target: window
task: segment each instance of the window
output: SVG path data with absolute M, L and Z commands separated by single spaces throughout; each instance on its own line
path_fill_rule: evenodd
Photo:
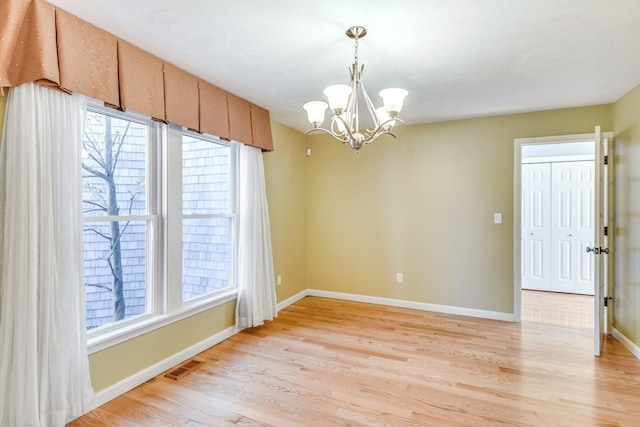
M 232 246 L 234 216 L 232 187 L 230 183 L 234 162 L 230 145 L 185 134 L 182 141 L 182 209 L 183 213 L 182 292 L 182 301 L 187 301 L 213 293 L 221 289 L 227 288 L 232 281 Z
M 155 258 L 149 252 L 156 217 L 148 200 L 148 169 L 149 124 L 95 111 L 87 111 L 83 142 L 83 190 L 85 277 L 87 308 L 87 328 L 90 329 L 150 312 L 149 283 L 150 262 Z
M 83 141 L 83 191 L 85 278 L 89 348 L 92 352 L 177 320 L 198 311 L 235 298 L 235 289 L 236 183 L 236 145 L 205 135 L 186 133 L 176 126 L 158 123 L 134 113 L 121 113 L 93 104 L 86 116 Z

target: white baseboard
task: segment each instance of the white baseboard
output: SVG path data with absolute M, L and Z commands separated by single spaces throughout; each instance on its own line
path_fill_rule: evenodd
M 328 291 L 308 289 L 307 296 L 313 296 L 331 298 L 351 301 L 378 304 L 396 307 L 408 308 L 441 313 L 459 315 L 487 319 L 514 322 L 515 318 L 513 313 L 498 312 L 461 307 L 443 305 L 379 297 Z
M 612 332 L 612 336 L 618 341 L 634 355 L 638 359 L 640 359 L 640 347 L 633 342 L 627 337 L 619 331 L 613 327 Z
M 226 329 L 173 355 L 126 378 L 111 386 L 96 393 L 94 400 L 90 403 L 89 411 L 94 409 L 125 393 L 130 390 L 194 356 L 236 334 L 239 330 L 234 326 Z
M 277 304 L 277 311 L 279 311 L 300 300 L 309 295 L 309 290 L 307 289 L 305 290 L 300 292 Z

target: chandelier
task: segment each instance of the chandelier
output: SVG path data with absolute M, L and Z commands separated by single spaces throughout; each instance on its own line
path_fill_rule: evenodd
M 350 68 L 351 85 L 333 85 L 326 88 L 324 92 L 328 99 L 328 103 L 321 101 L 311 101 L 302 106 L 307 113 L 309 122 L 314 126 L 306 134 L 317 131 L 326 133 L 343 143 L 347 143 L 357 152 L 366 144 L 385 134 L 396 137 L 391 131 L 396 122 L 402 122 L 397 116 L 402 109 L 403 101 L 408 92 L 399 88 L 389 88 L 378 92 L 383 100 L 383 107 L 376 109 L 368 96 L 362 81 L 362 77 L 364 65 L 359 65 L 358 58 L 358 40 L 367 34 L 367 30 L 360 26 L 353 26 L 346 31 L 346 35 L 355 41 L 355 47 L 354 62 Z M 360 130 L 359 103 L 360 94 L 366 106 L 373 125 L 371 129 Z M 329 129 L 320 127 L 324 121 L 326 108 L 329 107 L 333 114 Z

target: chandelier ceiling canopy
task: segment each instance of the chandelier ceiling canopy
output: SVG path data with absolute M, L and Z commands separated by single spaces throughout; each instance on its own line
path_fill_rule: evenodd
M 364 65 L 360 65 L 358 61 L 358 40 L 362 38 L 367 34 L 367 30 L 361 26 L 352 26 L 346 32 L 347 37 L 354 39 L 355 47 L 354 62 L 351 66 L 350 71 L 351 80 L 350 85 L 339 84 L 329 86 L 323 91 L 328 99 L 328 104 L 323 101 L 314 101 L 308 102 L 303 106 L 313 127 L 306 134 L 317 131 L 326 133 L 343 143 L 347 143 L 357 152 L 366 144 L 374 140 L 381 135 L 388 134 L 396 138 L 391 131 L 395 124 L 402 121 L 397 117 L 402 108 L 404 99 L 408 93 L 405 89 L 395 88 L 384 89 L 378 93 L 383 101 L 383 106 L 376 109 L 365 89 L 362 79 Z M 371 129 L 360 130 L 359 104 L 360 96 L 366 106 L 373 125 Z M 332 113 L 329 129 L 321 127 L 325 117 L 325 111 L 328 107 Z

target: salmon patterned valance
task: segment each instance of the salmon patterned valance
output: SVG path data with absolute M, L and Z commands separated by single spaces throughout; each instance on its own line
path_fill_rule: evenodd
M 199 81 L 200 114 L 200 127 L 203 132 L 219 136 L 226 139 L 230 139 L 229 126 L 229 117 L 227 103 L 227 93 L 220 89 L 203 81 Z
M 164 63 L 164 70 L 165 111 L 168 122 L 180 123 L 190 129 L 200 130 L 199 119 L 199 104 L 198 79 L 191 75 L 170 64 Z
M 130 109 L 146 114 L 151 117 L 162 121 L 166 120 L 164 102 L 163 60 L 149 54 L 126 42 L 118 40 L 118 57 L 120 96 L 121 108 Z
M 202 81 L 177 67 L 147 53 L 107 32 L 41 0 L 0 0 L 0 88 L 17 86 L 30 81 L 68 91 L 75 91 L 100 100 L 113 107 L 138 111 L 159 120 L 172 122 L 200 132 L 205 132 L 227 139 L 232 139 L 270 152 L 273 148 L 268 111 L 236 96 Z
M 34 81 L 47 85 L 58 86 L 60 82 L 59 73 L 56 36 L 55 7 L 41 1 L 23 0 L 1 0 L 0 8 L 0 88 L 17 86 L 27 82 Z
M 118 75 L 117 41 L 116 37 L 62 10 L 56 9 L 56 24 L 59 68 L 60 72 L 60 88 L 81 93 L 93 98 L 102 100 L 108 104 L 120 107 Z

